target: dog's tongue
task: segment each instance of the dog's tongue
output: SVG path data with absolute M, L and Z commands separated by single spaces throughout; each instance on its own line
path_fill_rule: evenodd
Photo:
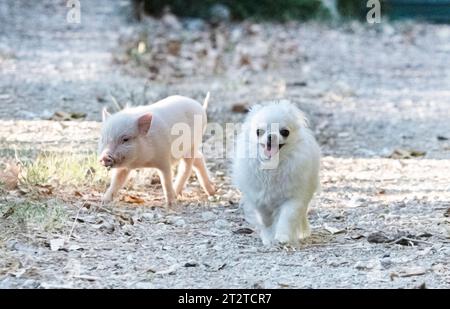
M 278 152 L 278 146 L 274 146 L 270 147 L 271 146 L 266 146 L 264 149 L 264 153 L 266 157 L 271 158 Z

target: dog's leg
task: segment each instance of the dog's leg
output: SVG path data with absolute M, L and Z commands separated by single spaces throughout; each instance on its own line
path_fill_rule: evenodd
M 196 174 L 200 184 L 205 191 L 208 195 L 214 195 L 215 191 L 216 191 L 214 186 L 209 177 L 203 155 L 199 152 L 198 151 L 196 156 L 195 156 L 193 164 L 194 170 Z
M 176 194 L 172 183 L 172 171 L 170 165 L 162 167 L 158 169 L 158 172 L 160 177 L 163 190 L 166 201 L 167 206 L 173 206 L 175 202 L 176 198 Z
M 176 196 L 180 195 L 187 181 L 191 175 L 192 172 L 193 158 L 183 158 L 180 162 L 178 167 L 177 176 L 174 184 L 175 192 Z
M 298 238 L 300 239 L 304 239 L 309 237 L 310 235 L 311 237 L 311 231 L 307 214 L 308 212 L 308 206 L 300 208 L 299 215 L 300 215 L 299 222 L 300 226 L 299 227 L 298 234 Z
M 273 233 L 273 229 L 272 227 L 260 226 L 260 236 L 263 243 L 263 245 L 268 246 L 272 245 L 273 240 L 274 238 Z
M 113 169 L 112 173 L 111 184 L 102 198 L 103 203 L 104 202 L 108 202 L 112 201 L 115 196 L 125 183 L 129 174 L 130 170 L 126 168 L 115 168 L 117 169 Z
M 273 226 L 272 213 L 266 213 L 263 211 L 259 211 L 256 207 L 252 206 L 253 216 L 248 216 L 251 217 L 254 225 L 256 225 L 259 231 L 260 235 L 262 241 L 264 246 L 270 246 L 272 243 L 274 238 L 273 231 Z
M 306 212 L 307 208 L 302 201 L 298 200 L 289 200 L 281 205 L 280 210 L 276 224 L 275 236 L 274 239 L 278 242 L 282 244 L 290 244 L 295 245 L 298 239 L 298 232 L 300 228 L 303 238 L 309 236 L 309 225 L 307 222 Z

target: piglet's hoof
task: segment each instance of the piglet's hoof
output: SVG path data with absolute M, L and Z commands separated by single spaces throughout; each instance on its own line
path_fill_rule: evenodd
M 109 203 L 113 201 L 113 195 L 111 193 L 107 192 L 102 196 L 101 202 L 105 204 Z

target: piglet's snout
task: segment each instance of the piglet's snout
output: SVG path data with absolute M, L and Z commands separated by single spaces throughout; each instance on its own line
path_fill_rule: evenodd
M 100 157 L 100 164 L 106 167 L 112 167 L 114 164 L 114 159 L 109 155 L 107 154 L 105 154 Z

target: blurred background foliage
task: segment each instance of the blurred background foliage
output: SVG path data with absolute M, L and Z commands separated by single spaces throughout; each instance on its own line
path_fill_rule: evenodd
M 223 15 L 229 14 L 229 19 L 240 20 L 250 18 L 258 20 L 279 20 L 283 21 L 295 19 L 305 20 L 312 18 L 322 18 L 328 16 L 328 11 L 324 6 L 321 0 L 244 0 L 191 0 L 187 1 L 183 0 L 133 0 L 136 6 L 149 14 L 158 16 L 164 13 L 164 10 L 169 7 L 171 12 L 176 15 L 181 16 L 207 18 Z
M 211 20 L 217 19 L 221 21 L 228 19 L 233 20 L 242 20 L 246 19 L 286 21 L 290 20 L 327 19 L 336 12 L 342 19 L 364 19 L 371 6 L 367 7 L 368 1 L 364 0 L 243 0 L 133 0 L 135 9 L 136 17 L 142 12 L 155 16 L 160 16 L 168 9 L 177 16 L 202 18 Z M 382 16 L 387 16 L 391 19 L 412 19 L 427 20 L 435 22 L 450 22 L 450 0 L 380 0 Z

